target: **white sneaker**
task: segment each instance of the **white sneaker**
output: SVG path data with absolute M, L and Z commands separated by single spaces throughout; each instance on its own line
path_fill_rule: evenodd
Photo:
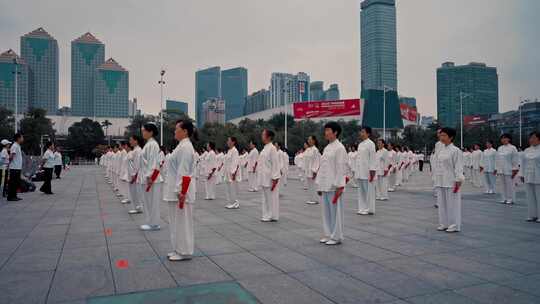
M 169 261 L 183 261 L 190 260 L 193 258 L 189 255 L 180 255 L 175 253 L 175 254 L 169 257 L 168 256 Z
M 325 243 L 329 241 L 331 239 L 327 238 L 322 238 L 321 240 L 320 238 L 320 243 Z
M 123 204 L 129 204 L 130 203 L 129 199 L 125 198 L 127 199 L 124 199 L 120 202 Z
M 396 190 L 393 188 L 389 188 L 388 190 L 389 192 L 393 192 Z
M 337 245 L 341 244 L 341 241 L 337 240 L 336 240 L 331 239 L 324 244 L 329 245 Z
M 439 225 L 437 228 L 438 231 L 445 231 L 449 228 L 444 226 L 445 225 Z
M 319 203 L 315 201 L 314 201 L 307 201 L 306 204 L 311 205 L 315 205 Z
M 459 231 L 455 225 L 451 225 L 446 231 L 446 232 L 451 233 L 459 232 Z
M 239 209 L 239 207 L 240 207 L 238 202 L 234 202 L 234 203 L 228 205 L 224 208 L 231 209 Z
M 271 222 L 272 220 L 268 218 L 261 218 L 261 222 Z
M 358 211 L 357 214 L 360 215 L 369 215 L 369 212 L 366 210 L 360 210 L 362 211 Z
M 167 253 L 167 257 L 171 257 L 177 254 L 175 253 L 177 252 L 169 252 L 171 253 Z
M 514 203 L 511 201 L 506 201 L 507 206 L 508 205 L 512 205 Z

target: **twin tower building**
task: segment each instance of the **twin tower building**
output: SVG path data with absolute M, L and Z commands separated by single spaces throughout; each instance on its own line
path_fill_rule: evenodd
M 0 54 L 0 106 L 15 112 L 15 99 L 17 99 L 17 113 L 24 113 L 30 108 L 40 108 L 46 110 L 48 114 L 55 115 L 59 107 L 59 52 L 57 40 L 42 28 L 39 28 L 21 37 L 20 43 L 21 53 L 20 57 L 11 49 Z M 90 117 L 128 117 L 129 87 L 129 72 L 111 58 L 105 61 L 105 45 L 90 33 L 86 33 L 71 42 L 71 115 Z

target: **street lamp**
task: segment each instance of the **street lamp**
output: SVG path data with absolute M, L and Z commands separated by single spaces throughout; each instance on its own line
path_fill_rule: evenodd
M 291 80 L 289 78 L 286 83 L 286 87 L 287 87 L 286 91 L 287 93 L 287 97 L 285 100 L 285 115 L 284 124 L 285 122 L 284 131 L 284 143 L 285 149 L 288 149 L 287 141 L 288 117 L 288 103 L 290 95 L 291 88 L 290 87 Z
M 165 75 L 165 71 L 163 68 L 160 73 L 160 79 L 158 82 L 159 86 L 160 84 L 161 92 L 160 105 L 161 109 L 160 114 L 160 144 L 163 145 L 163 87 L 165 83 L 165 82 L 163 79 L 164 73 Z
M 383 139 L 386 140 L 386 92 L 394 89 L 385 85 L 383 87 Z
M 18 70 L 18 64 L 17 57 L 13 58 L 14 68 L 13 75 L 14 73 L 14 85 L 15 93 L 14 91 L 15 107 L 15 133 L 19 132 L 18 131 L 18 75 L 21 74 Z
M 462 150 L 463 148 L 463 98 L 466 98 L 472 96 L 469 94 L 467 94 L 461 91 L 460 92 L 460 146 Z
M 519 143 L 520 149 L 522 146 L 522 107 L 526 102 L 527 104 L 527 100 L 522 100 L 520 97 L 519 112 Z

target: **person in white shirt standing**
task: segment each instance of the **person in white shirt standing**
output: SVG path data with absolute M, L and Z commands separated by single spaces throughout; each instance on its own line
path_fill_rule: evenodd
M 434 182 L 437 192 L 437 200 L 439 219 L 439 226 L 436 230 L 450 232 L 459 232 L 461 229 L 461 187 L 464 180 L 463 169 L 463 154 L 460 149 L 454 146 L 453 143 L 456 133 L 455 129 L 447 128 L 442 128 L 439 134 L 439 139 L 442 144 L 435 153 L 434 160 L 437 168 L 434 172 Z
M 254 142 L 255 141 L 250 141 L 249 144 L 249 152 L 247 157 L 248 183 L 248 191 L 250 192 L 254 192 L 258 191 L 256 170 L 258 165 L 257 161 L 259 156 L 259 153 Z
M 500 203 L 512 204 L 515 200 L 515 187 L 513 179 L 518 174 L 519 158 L 517 148 L 511 144 L 511 134 L 503 134 L 500 138 L 502 145 L 497 149 L 496 162 L 496 173 L 501 177 L 503 185 L 501 195 Z
M 540 132 L 534 131 L 529 136 L 529 147 L 523 152 L 522 165 L 519 174 L 522 181 L 525 185 L 526 191 L 526 197 L 528 205 L 528 216 L 526 221 L 531 222 L 536 222 L 540 223 Z
M 394 145 L 392 143 L 388 143 L 387 147 L 388 153 L 389 164 L 388 171 L 388 176 L 387 180 L 388 184 L 388 192 L 394 192 L 395 190 L 396 178 L 397 156 Z
M 60 177 L 62 169 L 62 154 L 60 153 L 60 149 L 57 147 L 55 147 L 55 153 L 54 151 L 55 161 L 54 172 L 56 176 L 57 179 L 60 179 Z
M 4 138 L 1 142 L 2 147 L 0 153 L 0 195 L 2 195 L 2 197 L 6 197 L 7 195 L 8 168 L 9 164 L 9 151 L 11 143 L 11 142 L 5 139 Z
M 129 143 L 132 148 L 127 157 L 128 161 L 129 191 L 129 198 L 135 207 L 127 212 L 130 214 L 137 214 L 143 212 L 143 206 L 144 202 L 143 198 L 144 192 L 142 185 L 144 181 L 141 166 L 142 156 L 141 158 L 142 151 L 141 147 L 144 143 L 142 138 L 137 135 L 132 135 L 129 139 Z
M 14 137 L 13 143 L 10 148 L 10 152 L 9 161 L 10 159 L 9 168 L 9 175 L 8 192 L 7 201 L 18 201 L 23 199 L 17 196 L 17 189 L 19 188 L 21 180 L 20 177 L 22 169 L 22 156 L 21 145 L 24 141 L 24 137 L 21 133 L 17 133 Z
M 304 151 L 304 162 L 305 176 L 307 180 L 308 188 L 308 192 L 310 197 L 306 203 L 312 205 L 319 203 L 319 198 L 317 197 L 317 193 L 315 185 L 315 180 L 318 174 L 320 163 L 320 159 L 321 155 L 317 147 L 318 142 L 316 137 L 312 135 L 313 136 L 309 136 L 307 142 L 309 147 Z
M 304 174 L 303 163 L 303 150 L 302 148 L 296 152 L 293 162 L 294 161 L 295 168 L 299 170 L 298 176 L 300 180 L 303 185 L 304 190 L 306 190 L 307 186 Z
M 129 186 L 128 163 L 128 154 L 131 149 L 127 141 L 122 141 L 121 144 L 120 160 L 119 175 L 119 192 L 123 198 L 120 202 L 124 204 L 130 203 L 129 196 Z
M 53 176 L 53 172 L 55 164 L 54 148 L 54 144 L 51 142 L 47 142 L 45 145 L 46 150 L 42 157 L 42 165 L 44 172 L 44 184 L 40 187 L 40 191 L 47 195 L 53 194 L 51 187 L 51 181 Z
M 375 183 L 377 166 L 375 145 L 370 138 L 372 131 L 370 127 L 366 126 L 361 128 L 359 135 L 360 142 L 357 149 L 357 155 L 354 170 L 354 175 L 358 185 L 358 210 L 357 214 L 362 215 L 369 215 L 375 214 Z
M 154 137 L 158 135 L 158 130 L 156 125 L 152 123 L 147 123 L 142 128 L 142 134 L 146 142 L 142 151 L 142 165 L 141 169 L 144 182 L 144 208 L 145 220 L 147 224 L 141 225 L 140 229 L 144 231 L 151 231 L 160 230 L 160 203 L 162 200 L 162 195 L 163 179 L 161 175 L 162 157 L 160 148 Z
M 473 186 L 478 187 L 482 187 L 481 171 L 480 166 L 481 168 L 482 152 L 478 144 L 474 144 L 473 147 L 473 151 L 471 154 L 472 180 L 471 178 Z
M 284 150 L 284 148 L 282 144 L 276 141 L 275 145 L 281 160 L 281 169 L 280 188 L 283 188 L 287 186 L 288 179 L 289 163 L 289 157 L 288 153 Z M 282 192 L 279 194 L 283 194 Z
M 472 179 L 472 155 L 468 148 L 464 148 L 463 153 L 464 174 L 464 175 L 466 179 Z
M 257 178 L 258 184 L 262 189 L 262 216 L 261 221 L 264 222 L 279 221 L 279 188 L 278 184 L 281 175 L 280 171 L 281 161 L 279 153 L 272 142 L 275 135 L 273 131 L 266 129 L 261 133 L 261 138 L 264 145 L 263 149 L 259 155 L 257 162 Z
M 231 209 L 237 209 L 240 207 L 239 202 L 237 197 L 238 191 L 238 173 L 240 164 L 239 163 L 239 155 L 238 151 L 236 147 L 237 143 L 236 137 L 229 137 L 227 140 L 227 145 L 229 149 L 224 157 L 223 164 L 224 176 L 226 183 L 226 194 L 227 204 L 224 208 Z
M 340 125 L 336 122 L 327 122 L 324 127 L 324 133 L 325 139 L 330 143 L 323 149 L 323 154 L 320 160 L 320 168 L 316 178 L 316 182 L 318 187 L 318 193 L 322 198 L 322 203 L 323 237 L 320 239 L 320 243 L 328 245 L 339 245 L 344 239 L 343 228 L 344 226 L 343 221 L 344 215 L 342 195 L 347 181 L 346 172 L 347 152 L 345 148 L 338 138 L 342 130 Z
M 205 187 L 205 200 L 215 200 L 215 191 L 217 176 L 217 157 L 215 151 L 215 143 L 211 142 L 208 142 L 206 147 L 207 151 L 207 155 L 206 155 L 205 159 L 206 166 L 205 164 L 206 171 L 202 178 L 206 180 L 204 183 Z
M 490 139 L 486 143 L 486 148 L 483 152 L 481 161 L 481 165 L 480 169 L 484 176 L 485 192 L 487 194 L 495 194 L 496 178 L 495 166 L 496 162 L 496 156 L 497 152 L 493 147 L 493 143 Z
M 219 148 L 216 157 L 217 165 L 216 180 L 216 184 L 220 184 L 223 182 L 224 176 L 223 171 L 225 170 L 223 169 L 224 163 L 224 155 L 222 151 Z
M 384 201 L 388 200 L 388 173 L 391 166 L 390 160 L 388 155 L 388 151 L 384 139 L 377 139 L 377 146 L 378 150 L 376 152 L 377 168 L 376 172 L 377 176 L 376 191 L 376 200 Z

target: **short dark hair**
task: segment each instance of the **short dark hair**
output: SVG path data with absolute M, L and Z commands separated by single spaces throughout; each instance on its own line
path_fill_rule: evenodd
M 236 137 L 234 136 L 229 136 L 229 139 L 235 144 L 233 145 L 237 145 L 238 142 Z
M 198 136 L 197 136 L 196 132 L 197 133 L 193 124 L 190 120 L 185 120 L 181 119 L 176 121 L 176 124 L 180 124 L 180 127 L 188 132 L 188 136 L 196 140 Z
M 13 140 L 15 142 L 22 137 L 23 137 L 23 134 L 19 132 L 15 134 Z
M 491 145 L 495 145 L 494 144 L 493 140 L 488 139 L 487 141 L 486 139 L 486 143 L 490 143 Z
M 271 130 L 267 129 L 265 129 L 262 131 L 266 133 L 266 137 L 267 136 L 272 140 L 274 139 L 275 135 L 275 133 Z
M 362 126 L 360 130 L 363 130 L 370 135 L 372 134 L 372 128 L 368 126 Z
M 510 143 L 512 140 L 512 135 L 508 133 L 505 133 L 501 135 L 500 138 L 501 139 L 505 138 L 509 139 Z
M 318 146 L 318 141 L 316 136 L 315 135 L 311 135 L 307 138 L 311 138 L 314 142 L 314 146 Z
M 152 136 L 154 137 L 158 135 L 158 130 L 157 126 L 153 123 L 147 123 L 143 125 L 143 127 L 146 131 L 151 132 L 152 132 Z
M 529 135 L 529 137 L 535 136 L 537 139 L 540 139 L 540 132 L 538 131 L 532 131 Z
M 208 146 L 209 146 L 211 150 L 215 150 L 215 143 L 213 142 L 208 142 Z
M 121 140 L 121 145 L 124 146 L 124 145 L 128 145 L 128 142 L 124 140 L 122 142 Z
M 138 146 L 142 147 L 144 144 L 144 142 L 141 136 L 133 134 L 135 135 L 131 135 L 130 138 L 131 138 L 137 142 Z
M 51 147 L 53 144 L 51 141 L 47 141 L 45 144 L 45 148 L 47 148 L 47 149 Z
M 452 128 L 451 128 L 446 127 L 442 128 L 440 132 L 443 133 L 447 134 L 451 139 L 453 141 L 454 137 L 455 139 L 456 134 L 456 130 Z
M 339 137 L 342 131 L 342 129 L 340 125 L 336 122 L 334 121 L 330 121 L 324 125 L 324 129 L 331 129 L 333 133 L 336 133 L 336 137 Z

